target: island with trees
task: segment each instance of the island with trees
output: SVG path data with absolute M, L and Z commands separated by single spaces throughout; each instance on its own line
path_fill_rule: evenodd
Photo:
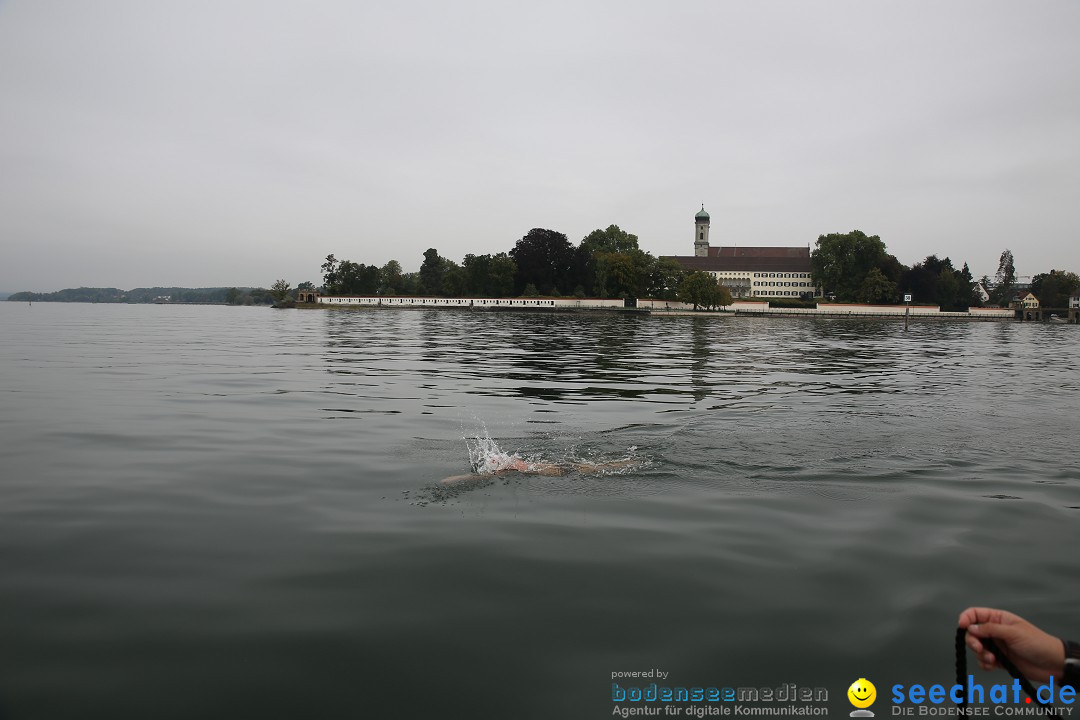
M 329 254 L 321 267 L 323 282 L 317 291 L 328 296 L 475 298 L 646 298 L 682 302 L 698 310 L 718 309 L 732 304 L 731 292 L 711 273 L 687 270 L 672 258 L 656 257 L 640 248 L 638 237 L 614 225 L 592 231 L 575 247 L 563 233 L 534 227 L 505 252 L 481 255 L 467 254 L 460 263 L 440 255 L 436 248 L 428 248 L 417 272 L 404 272 L 400 263 L 393 259 L 381 267 L 344 260 Z M 830 303 L 844 304 L 897 305 L 909 294 L 918 305 L 939 307 L 943 311 L 963 312 L 974 307 L 1007 307 L 1017 289 L 1030 287 L 1034 293 L 1051 291 L 1046 304 L 1058 308 L 1057 302 L 1080 289 L 1080 279 L 1073 273 L 1054 272 L 1035 275 L 1029 285 L 1018 284 L 1011 251 L 1003 251 L 996 278 L 974 279 L 966 261 L 957 267 L 949 257 L 930 256 L 908 267 L 891 254 L 879 236 L 856 231 L 820 235 L 811 254 L 812 278 L 822 296 L 797 300 L 768 298 L 771 307 L 814 307 Z M 280 279 L 275 287 L 283 300 L 298 294 Z M 989 298 L 982 298 L 979 288 L 989 290 Z
M 322 284 L 304 280 L 295 287 L 281 278 L 267 288 L 231 287 L 205 288 L 151 287 L 128 290 L 86 287 L 47 293 L 17 292 L 6 299 L 17 302 L 149 303 L 295 306 L 300 292 L 311 291 L 327 296 L 466 298 L 604 298 L 628 300 L 628 306 L 641 299 L 682 303 L 696 311 L 722 309 L 733 303 L 731 291 L 712 273 L 687 269 L 672 257 L 657 257 L 640 247 L 639 238 L 614 224 L 588 233 L 576 246 L 560 231 L 532 228 L 505 251 L 491 254 L 466 254 L 460 262 L 442 256 L 436 248 L 425 250 L 417 272 L 406 272 L 396 259 L 379 267 L 327 255 L 320 268 Z M 810 256 L 812 281 L 821 296 L 797 299 L 757 298 L 776 308 L 812 308 L 836 302 L 894 306 L 910 295 L 913 303 L 958 312 L 981 307 L 1008 307 L 1019 291 L 1032 292 L 1045 308 L 1066 308 L 1070 297 L 1080 291 L 1080 278 L 1076 273 L 1054 269 L 1033 275 L 1029 282 L 1020 282 L 1011 250 L 1001 252 L 995 277 L 973 278 L 966 261 L 958 268 L 950 258 L 931 255 L 908 267 L 888 251 L 880 237 L 856 231 L 820 235 Z

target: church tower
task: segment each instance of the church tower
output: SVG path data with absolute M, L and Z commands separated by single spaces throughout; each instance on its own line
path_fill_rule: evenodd
M 695 215 L 695 238 L 694 242 L 695 256 L 702 257 L 708 256 L 709 242 L 709 235 L 710 217 L 702 205 L 702 210 Z

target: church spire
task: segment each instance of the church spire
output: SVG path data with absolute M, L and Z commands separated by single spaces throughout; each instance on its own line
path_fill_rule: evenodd
M 710 217 L 702 203 L 702 208 L 695 216 L 695 237 L 694 242 L 695 256 L 703 257 L 708 256 Z

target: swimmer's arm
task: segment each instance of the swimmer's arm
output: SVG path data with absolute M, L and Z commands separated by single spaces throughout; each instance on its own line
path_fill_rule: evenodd
M 557 465 L 549 463 L 520 463 L 520 467 L 516 466 L 501 470 L 493 474 L 493 476 L 503 476 L 512 472 L 521 472 L 525 474 L 533 474 L 545 476 L 561 476 L 565 474 L 564 469 Z M 473 474 L 450 476 L 440 481 L 443 485 L 452 485 L 469 481 L 475 481 L 488 475 Z
M 527 473 L 545 476 L 560 476 L 564 474 L 563 468 L 557 465 L 548 463 L 536 463 L 531 465 Z
M 445 478 L 440 481 L 442 485 L 452 485 L 472 480 L 476 480 L 479 476 L 475 474 L 468 474 L 464 475 L 458 475 Z
M 514 470 L 508 469 L 489 474 L 473 473 L 448 477 L 441 480 L 440 483 L 446 485 L 453 485 L 468 482 L 490 482 L 490 478 L 495 477 L 500 477 L 508 474 Z M 548 473 L 540 473 L 543 474 L 550 474 Z
M 564 474 L 564 469 L 560 466 L 552 463 L 540 462 L 528 462 L 517 458 L 512 465 L 499 473 L 510 471 L 516 471 L 528 474 L 533 474 L 547 476 L 560 476 Z

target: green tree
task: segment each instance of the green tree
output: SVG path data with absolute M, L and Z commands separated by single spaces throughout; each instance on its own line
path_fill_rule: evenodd
M 326 258 L 325 262 L 321 265 L 321 269 L 323 276 L 323 290 L 325 294 L 334 295 L 339 293 L 338 282 L 338 262 L 333 254 L 329 254 Z
M 860 230 L 844 234 L 819 235 L 815 249 L 811 255 L 812 276 L 815 283 L 826 294 L 834 294 L 838 300 L 846 301 L 856 300 L 860 289 L 866 276 L 872 268 L 887 266 L 889 257 L 885 245 L 878 236 L 868 236 Z
M 541 296 L 537 288 L 534 284 L 530 283 L 525 286 L 522 293 L 520 297 L 527 297 L 531 298 Z
M 593 231 L 582 240 L 580 246 L 590 253 L 602 252 L 607 253 L 624 253 L 639 249 L 637 236 L 621 230 L 618 226 L 613 224 L 604 230 L 597 229 Z
M 733 304 L 733 300 L 730 289 L 718 283 L 715 289 L 711 289 L 706 298 L 709 302 L 710 309 L 717 309 L 722 306 L 727 306 Z
M 648 273 L 646 297 L 668 300 L 673 300 L 677 298 L 678 288 L 687 271 L 676 261 L 671 258 L 653 258 Z
M 478 256 L 470 253 L 463 258 L 462 267 L 466 275 L 467 286 L 469 295 L 475 297 L 482 297 L 486 295 L 490 266 L 491 255 L 482 255 Z
M 683 302 L 692 304 L 695 310 L 701 308 L 712 309 L 722 306 L 730 305 L 733 301 L 729 290 L 718 282 L 716 277 L 710 273 L 701 271 L 692 271 L 687 273 L 679 287 L 678 299 Z
M 904 292 L 912 295 L 914 302 L 924 304 L 938 304 L 937 287 L 937 282 L 942 265 L 941 261 L 935 256 L 931 255 L 921 262 L 915 264 L 904 272 L 901 284 Z
M 446 262 L 444 258 L 440 257 L 436 249 L 430 247 L 424 254 L 424 260 L 419 271 L 419 279 L 420 293 L 428 295 L 436 295 L 441 294 L 446 270 Z
M 587 253 L 588 259 L 586 267 L 587 271 L 591 273 L 590 278 L 590 285 L 594 294 L 598 297 L 604 298 L 611 297 L 613 294 L 610 289 L 610 264 L 606 259 L 608 254 L 604 253 Z
M 982 306 L 982 300 L 975 288 L 975 281 L 971 273 L 968 263 L 964 262 L 961 270 L 958 275 L 958 281 L 961 286 L 957 297 L 962 299 L 962 304 L 967 307 L 978 306 Z
M 462 267 L 456 263 L 448 259 L 444 259 L 443 264 L 443 276 L 439 294 L 448 297 L 462 297 L 468 294 L 468 282 L 466 274 Z
M 376 295 L 378 290 L 380 273 L 378 266 L 355 263 L 345 260 L 339 263 L 336 271 L 337 285 L 337 293 L 344 295 Z
M 950 258 L 939 259 L 936 255 L 931 255 L 904 272 L 901 284 L 905 292 L 911 293 L 915 302 L 939 305 L 944 311 L 964 311 L 975 302 L 972 277 L 966 263 L 960 271 L 954 268 Z
M 418 272 L 411 272 L 407 273 L 403 273 L 401 277 L 401 286 L 398 290 L 399 294 L 404 295 L 417 295 L 421 293 L 420 286 L 420 278 Z
M 875 267 L 867 273 L 857 294 L 857 301 L 867 303 L 889 303 L 895 301 L 896 291 L 896 284 L 890 281 L 880 269 Z
M 1048 308 L 1067 308 L 1070 297 L 1080 289 L 1080 277 L 1076 273 L 1052 270 L 1048 273 L 1041 273 L 1032 277 L 1031 290 L 1039 299 L 1042 306 Z
M 378 291 L 380 295 L 395 295 L 401 292 L 404 284 L 402 274 L 402 269 L 400 263 L 395 260 L 389 260 L 380 271 L 380 283 Z
M 958 272 L 949 267 L 939 271 L 936 287 L 939 307 L 945 310 L 966 310 L 970 300 L 970 292 L 968 288 L 964 288 Z
M 649 297 L 650 277 L 656 259 L 640 250 L 637 236 L 624 231 L 616 225 L 610 225 L 606 230 L 597 229 L 588 234 L 574 251 L 570 282 L 582 286 L 583 292 L 603 297 Z
M 571 286 L 571 270 L 575 251 L 564 234 L 548 229 L 534 228 L 515 244 L 509 255 L 516 263 L 518 272 L 515 278 L 515 288 L 524 289 L 527 284 L 534 284 L 541 293 L 547 295 L 557 288 L 565 289 Z
M 650 269 L 652 262 L 652 257 L 639 249 L 626 252 L 595 252 L 597 279 L 595 284 L 598 289 L 602 289 L 604 297 L 638 298 L 646 296 Z
M 1015 264 L 1013 255 L 1009 249 L 1005 249 L 999 259 L 999 264 L 995 279 L 995 287 L 991 294 L 992 302 L 999 305 L 1006 305 L 1013 293 L 1016 282 Z
M 607 261 L 609 268 L 610 283 L 609 292 L 616 297 L 635 298 L 643 295 L 644 277 L 641 266 L 629 253 L 606 253 L 597 258 L 603 258 Z
M 275 302 L 282 302 L 289 296 L 290 284 L 283 279 L 279 279 L 274 282 L 270 289 L 271 294 Z
M 574 249 L 571 263 L 570 280 L 576 287 L 580 286 L 583 293 L 582 297 L 589 296 L 602 296 L 603 294 L 597 291 L 596 286 L 597 272 L 595 254 L 586 248 L 580 245 Z
M 513 282 L 516 265 L 505 252 L 497 255 L 478 255 L 469 254 L 465 256 L 462 266 L 467 278 L 467 293 L 472 296 L 481 297 L 507 297 L 513 292 Z
M 514 287 L 514 279 L 517 272 L 517 267 L 515 262 L 507 253 L 503 252 L 492 256 L 489 267 L 487 292 L 490 297 L 510 297 Z

